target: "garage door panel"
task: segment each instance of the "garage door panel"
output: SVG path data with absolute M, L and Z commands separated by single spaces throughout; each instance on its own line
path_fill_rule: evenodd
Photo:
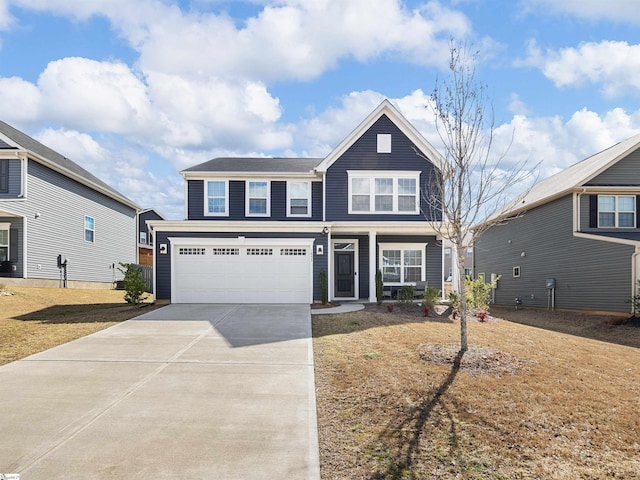
M 177 245 L 173 252 L 177 253 L 174 259 L 174 285 L 172 302 L 177 303 L 309 303 L 311 299 L 312 248 L 308 247 L 291 246 L 284 243 L 273 246 L 253 245 L 248 247 L 226 246 L 214 247 L 203 245 L 184 247 Z

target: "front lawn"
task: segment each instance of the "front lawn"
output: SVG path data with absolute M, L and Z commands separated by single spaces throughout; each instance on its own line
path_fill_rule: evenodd
M 125 303 L 123 298 L 124 292 L 115 290 L 91 289 L 25 288 L 26 287 L 0 287 L 0 365 L 8 363 L 84 336 L 141 314 L 157 306 L 153 305 L 134 307 Z
M 484 323 L 469 321 L 470 350 L 459 365 L 454 362 L 456 346 L 449 345 L 459 342 L 459 322 L 440 318 L 424 319 L 397 309 L 391 314 L 372 305 L 364 311 L 341 315 L 313 317 L 313 330 L 322 479 L 633 479 L 640 473 L 640 401 L 640 328 L 627 325 L 611 326 L 606 323 L 611 318 L 527 310 L 495 310 L 502 318 Z

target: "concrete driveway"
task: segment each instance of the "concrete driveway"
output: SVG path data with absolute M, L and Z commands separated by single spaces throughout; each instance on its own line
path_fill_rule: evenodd
M 319 465 L 310 312 L 305 305 L 170 305 L 92 335 L 0 367 L 0 473 L 19 473 L 20 480 L 63 479 L 319 479 Z

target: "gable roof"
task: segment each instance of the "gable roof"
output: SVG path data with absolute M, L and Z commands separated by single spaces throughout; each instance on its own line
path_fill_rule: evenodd
M 536 183 L 524 196 L 519 197 L 504 209 L 489 216 L 485 221 L 513 216 L 521 212 L 546 203 L 573 192 L 577 188 L 581 187 L 608 169 L 640 147 L 640 134 L 637 134 L 573 165 L 560 172 Z
M 181 171 L 181 175 L 193 177 L 196 174 L 214 174 L 218 172 L 231 173 L 229 172 L 240 173 L 244 175 L 255 173 L 263 175 L 270 174 L 312 174 L 314 170 L 323 159 L 317 158 L 284 158 L 254 157 L 222 157 L 215 158 L 195 166 Z
M 318 166 L 316 171 L 324 172 L 349 148 L 381 117 L 385 115 L 394 123 L 439 170 L 442 170 L 442 166 L 445 162 L 444 158 L 418 131 L 391 103 L 388 99 L 384 99 L 377 108 L 368 115 L 359 126 L 355 129 L 335 148 L 325 158 Z
M 58 172 L 131 208 L 138 210 L 139 208 L 135 203 L 89 172 L 74 162 L 22 132 L 16 129 L 10 125 L 0 120 L 0 148 L 5 149 L 12 149 L 18 152 L 22 151 L 26 153 L 28 157 Z M 2 144 L 8 145 L 4 148 Z

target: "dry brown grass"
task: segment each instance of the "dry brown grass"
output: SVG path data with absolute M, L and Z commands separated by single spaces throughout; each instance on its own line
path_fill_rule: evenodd
M 460 364 L 441 360 L 448 344 L 459 342 L 459 321 L 421 318 L 397 309 L 392 315 L 374 306 L 358 313 L 314 317 L 313 324 L 322 479 L 629 479 L 640 478 L 640 418 L 638 414 L 640 388 L 640 327 L 607 325 L 608 318 L 578 314 L 550 314 L 544 311 L 494 310 L 494 314 L 523 323 L 501 320 L 468 323 L 471 349 Z
M 0 295 L 0 365 L 7 363 L 87 335 L 143 313 L 156 306 L 134 307 L 126 304 L 123 299 L 124 291 L 108 290 L 97 290 L 9 287 L 0 289 L 2 293 L 13 293 Z

